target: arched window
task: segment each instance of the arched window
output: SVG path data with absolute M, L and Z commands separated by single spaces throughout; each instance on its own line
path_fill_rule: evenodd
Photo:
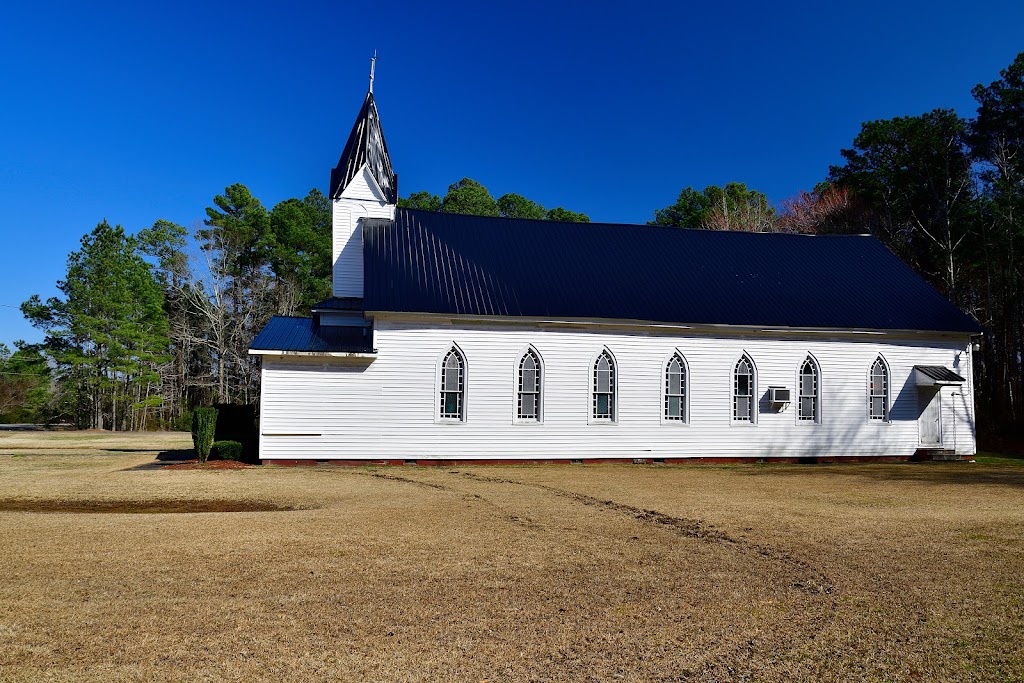
M 541 421 L 541 398 L 542 376 L 540 358 L 536 351 L 530 347 L 520 361 L 518 371 L 518 385 L 517 416 L 519 420 Z
M 815 423 L 819 421 L 819 373 L 817 365 L 813 358 L 808 356 L 799 370 L 798 421 Z
M 458 349 L 453 347 L 447 353 L 442 361 L 440 391 L 440 415 L 441 419 L 464 420 L 465 370 L 465 361 Z
M 754 406 L 755 384 L 756 379 L 753 362 L 745 355 L 740 358 L 734 369 L 733 386 L 733 421 L 754 423 Z
M 869 420 L 888 421 L 889 394 L 889 379 L 888 368 L 883 359 L 880 355 L 872 364 L 869 381 Z
M 681 356 L 676 352 L 668 362 L 665 372 L 665 385 L 664 416 L 666 420 L 686 422 L 686 385 L 687 381 L 685 364 Z
M 592 418 L 599 420 L 615 421 L 615 394 L 616 388 L 615 363 L 609 352 L 605 350 L 598 356 L 593 368 L 593 387 Z

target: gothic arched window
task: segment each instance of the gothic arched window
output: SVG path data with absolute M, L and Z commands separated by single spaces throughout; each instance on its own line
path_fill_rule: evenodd
M 888 368 L 883 358 L 879 356 L 874 362 L 871 368 L 869 380 L 869 420 L 887 421 L 889 414 L 889 373 Z
M 610 353 L 605 348 L 595 361 L 593 368 L 592 417 L 597 420 L 615 421 L 616 380 L 615 362 Z
M 817 365 L 813 358 L 808 356 L 801 366 L 799 374 L 798 415 L 798 420 L 806 422 L 819 422 L 820 375 Z
M 452 347 L 444 357 L 441 367 L 440 398 L 440 415 L 441 419 L 464 420 L 465 396 L 465 362 L 458 348 Z
M 530 347 L 519 361 L 518 375 L 517 417 L 521 420 L 541 421 L 542 377 L 541 363 L 539 355 L 534 349 Z
M 687 418 L 686 411 L 686 391 L 687 385 L 686 366 L 681 356 L 677 353 L 672 356 L 666 367 L 665 379 L 664 418 L 668 420 L 685 422 Z
M 754 364 L 745 353 L 739 360 L 734 368 L 733 377 L 733 395 L 732 420 L 740 422 L 748 422 L 753 423 L 755 419 L 755 405 L 754 400 L 756 388 L 756 377 Z

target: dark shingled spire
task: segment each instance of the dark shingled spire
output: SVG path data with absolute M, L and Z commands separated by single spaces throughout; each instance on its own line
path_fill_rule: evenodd
M 339 197 L 365 162 L 368 166 L 369 171 L 383 192 L 387 201 L 392 204 L 398 203 L 397 177 L 393 171 L 372 91 L 371 85 L 351 132 L 337 166 L 331 172 L 329 197 L 333 199 Z

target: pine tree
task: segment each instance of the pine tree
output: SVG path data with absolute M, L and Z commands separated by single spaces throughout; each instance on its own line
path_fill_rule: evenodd
M 32 323 L 47 333 L 45 348 L 58 369 L 60 380 L 73 392 L 76 420 L 82 426 L 116 429 L 139 428 L 146 423 L 148 409 L 159 403 L 157 367 L 165 361 L 169 342 L 166 316 L 163 309 L 163 292 L 137 248 L 139 244 L 119 226 L 113 227 L 105 220 L 81 240 L 81 249 L 69 255 L 66 278 L 57 284 L 64 297 L 52 297 L 44 303 L 36 295 L 23 304 L 22 310 Z

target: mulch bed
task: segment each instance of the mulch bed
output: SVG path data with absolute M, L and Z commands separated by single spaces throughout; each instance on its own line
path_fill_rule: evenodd
M 225 460 L 209 461 L 205 463 L 200 463 L 196 460 L 192 460 L 164 466 L 163 469 L 172 470 L 227 470 L 246 469 L 255 467 L 256 466 L 236 461 Z

